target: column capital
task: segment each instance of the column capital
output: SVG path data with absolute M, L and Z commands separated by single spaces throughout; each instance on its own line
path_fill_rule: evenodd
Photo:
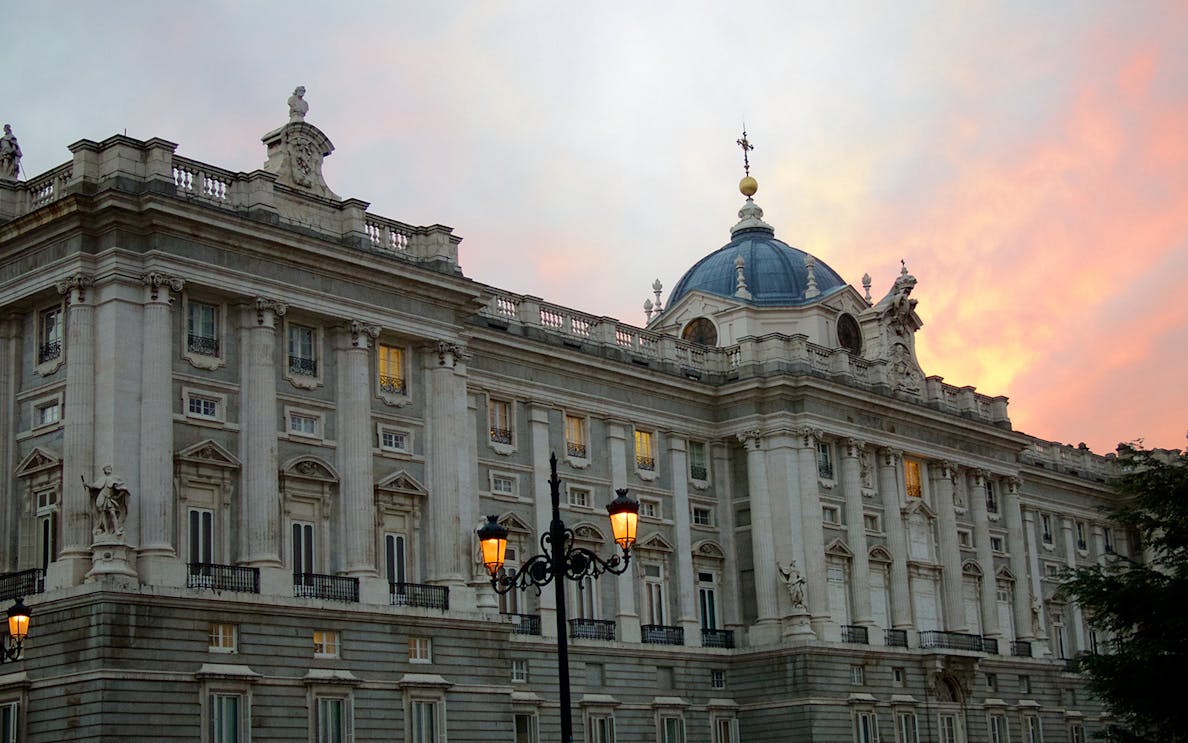
M 958 471 L 958 467 L 954 462 L 943 460 L 935 463 L 935 466 L 930 467 L 930 471 L 936 479 L 954 481 Z
M 275 318 L 284 316 L 287 311 L 287 305 L 281 302 L 263 297 L 257 297 L 254 301 L 254 306 L 256 314 L 256 325 L 263 326 L 274 327 Z
M 867 443 L 863 440 L 851 437 L 843 440 L 844 452 L 844 456 L 848 458 L 859 458 Z
M 667 447 L 669 451 L 678 451 L 683 452 L 687 451 L 687 441 L 685 437 L 677 432 L 669 430 L 664 432 Z
M 984 487 L 988 476 L 988 474 L 986 470 L 979 468 L 975 468 L 967 470 L 967 474 L 974 483 L 975 487 Z
M 443 339 L 429 345 L 429 353 L 437 355 L 437 366 L 444 369 L 454 369 L 459 362 L 464 362 L 467 357 L 466 348 L 464 343 L 445 340 Z
M 902 451 L 891 447 L 883 447 L 878 450 L 880 461 L 880 465 L 889 467 L 897 466 L 902 457 Z
M 163 287 L 166 291 L 165 301 L 169 301 L 168 291 L 173 291 L 175 294 L 181 292 L 185 283 L 183 279 L 158 272 L 149 272 L 142 274 L 141 280 L 148 288 L 150 301 L 161 301 L 160 293 Z
M 85 294 L 87 289 L 95 284 L 93 275 L 82 273 L 78 273 L 56 284 L 56 288 L 59 294 L 65 296 L 68 302 L 81 302 L 85 301 Z
M 747 451 L 760 451 L 763 435 L 759 429 L 752 429 L 752 430 L 744 431 L 737 434 L 737 439 Z
M 345 333 L 349 341 L 349 346 L 365 350 L 371 347 L 373 341 L 378 338 L 381 328 L 377 325 L 369 324 L 359 320 L 351 320 L 344 328 Z
M 1004 479 L 1008 489 L 1008 493 L 1013 496 L 1017 496 L 1022 484 L 1022 479 L 1017 476 L 1010 476 Z
M 818 429 L 807 426 L 803 427 L 792 429 L 792 434 L 799 439 L 800 448 L 813 448 L 822 437 L 822 432 Z

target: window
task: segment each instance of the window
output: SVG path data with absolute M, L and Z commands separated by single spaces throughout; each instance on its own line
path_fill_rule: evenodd
M 438 702 L 431 700 L 413 699 L 410 705 L 410 725 L 411 743 L 437 743 L 438 739 L 437 733 L 439 728 L 438 711 Z
M 38 364 L 42 364 L 59 359 L 62 354 L 63 328 L 63 319 L 61 306 L 56 306 L 40 312 L 38 316 L 38 345 L 37 360 Z
M 315 719 L 316 743 L 346 743 L 350 740 L 348 700 L 342 697 L 317 697 L 315 701 L 316 705 Z
M 660 716 L 661 743 L 685 743 L 685 732 L 684 721 L 682 717 L 674 716 Z
M 892 675 L 893 685 L 897 687 L 903 687 L 906 685 L 905 667 L 892 667 Z
M 219 325 L 218 306 L 192 300 L 187 300 L 187 330 L 186 347 L 188 352 L 210 357 L 218 357 L 220 353 L 218 329 Z
M 61 421 L 62 407 L 60 399 L 54 398 L 49 400 L 39 402 L 34 404 L 33 425 L 36 428 L 53 425 Z
M 854 737 L 855 743 L 878 743 L 877 720 L 876 714 L 872 711 L 866 710 L 857 710 L 854 719 L 855 725 Z
M 920 463 L 915 460 L 904 458 L 904 474 L 905 492 L 908 497 L 922 497 L 921 470 Z
M 1019 693 L 1025 695 L 1031 693 L 1031 688 L 1030 677 L 1027 675 L 1020 675 L 1018 678 Z
M 726 689 L 726 674 L 725 670 L 719 669 L 713 669 L 711 672 L 711 688 L 718 690 Z
M 335 658 L 339 657 L 340 651 L 340 639 L 337 631 L 315 630 L 313 634 L 313 644 L 315 657 L 329 658 Z
M 1011 595 L 1012 589 L 1010 583 L 1000 580 L 996 582 L 996 601 L 1002 603 L 1010 603 L 1012 600 Z
M 824 523 L 831 524 L 838 524 L 840 521 L 840 509 L 835 506 L 822 506 L 822 519 Z
M 239 743 L 247 740 L 244 694 L 230 692 L 215 692 L 208 696 L 209 714 L 209 743 Z
M 390 584 L 402 584 L 406 582 L 406 557 L 405 550 L 406 540 L 404 535 L 400 534 L 389 533 L 384 535 L 384 555 L 386 575 Z
M 377 359 L 377 381 L 379 392 L 394 395 L 403 395 L 406 391 L 404 369 L 404 354 L 402 348 L 379 343 Z
M 219 402 L 216 398 L 190 394 L 187 400 L 187 415 L 190 416 L 209 419 L 219 419 Z
M 869 533 L 873 533 L 877 534 L 882 532 L 881 525 L 881 520 L 878 514 L 868 514 L 863 517 L 865 531 Z
M 997 677 L 995 673 L 985 673 L 985 681 L 987 690 L 992 691 L 997 691 Z
M 649 498 L 639 498 L 640 508 L 639 515 L 642 517 L 657 519 L 661 518 L 661 509 L 659 501 Z
M 16 743 L 19 739 L 19 721 L 20 706 L 18 701 L 7 701 L 0 704 L 0 743 Z
M 715 575 L 710 572 L 698 571 L 697 576 L 698 599 L 699 605 L 699 616 L 702 630 L 715 630 L 719 627 L 718 609 L 716 601 L 716 587 Z
M 188 509 L 188 552 L 189 562 L 195 564 L 209 564 L 214 562 L 214 542 L 213 529 L 214 513 L 211 509 L 192 508 Z
M 999 508 L 998 499 L 994 482 L 989 479 L 985 479 L 985 485 L 986 509 L 989 514 L 998 514 Z
M 1044 563 L 1044 577 L 1048 579 L 1055 579 L 1059 578 L 1060 572 L 1060 566 L 1055 563 Z
M 958 734 L 957 716 L 953 714 L 940 714 L 939 719 L 940 743 L 959 743 Z
M 490 399 L 488 403 L 489 438 L 492 443 L 510 446 L 512 444 L 511 411 L 510 403 L 500 400 Z
M 290 433 L 300 436 L 315 437 L 320 437 L 321 420 L 321 416 L 294 411 L 290 411 L 288 415 L 288 429 Z
M 663 576 L 663 568 L 657 564 L 644 564 L 645 623 L 653 625 L 665 625 L 667 616 L 664 591 Z
M 972 535 L 971 530 L 963 529 L 959 529 L 957 532 L 959 546 L 963 548 L 973 548 Z
M 1026 714 L 1023 718 L 1023 727 L 1026 738 L 1025 743 L 1042 743 L 1042 730 L 1040 717 L 1036 714 Z
M 567 487 L 568 499 L 568 504 L 573 507 L 583 508 L 587 508 L 591 507 L 592 501 L 589 489 L 578 487 Z
M 818 473 L 821 478 L 829 479 L 833 479 L 834 474 L 833 467 L 832 444 L 829 442 L 817 442 L 817 459 Z
M 907 711 L 897 712 L 896 721 L 899 735 L 899 739 L 898 743 L 919 743 L 918 723 L 915 712 Z
M 587 721 L 588 739 L 588 743 L 615 743 L 615 733 L 614 718 L 612 714 L 608 713 L 589 714 Z
M 1112 529 L 1109 527 L 1103 527 L 1103 539 L 1105 552 L 1108 554 L 1113 554 L 1115 550 Z
M 318 373 L 318 366 L 316 348 L 317 330 L 312 327 L 295 324 L 288 324 L 288 367 L 290 374 L 298 376 L 315 377 Z
M 714 717 L 713 732 L 713 743 L 739 743 L 739 735 L 737 719 L 732 717 Z
M 529 669 L 527 659 L 517 658 L 512 659 L 511 672 L 511 681 L 517 683 L 526 683 L 529 679 Z
M 537 723 L 537 719 L 534 714 L 524 713 L 515 713 L 514 717 L 515 721 L 515 743 L 538 743 Z
M 689 442 L 688 447 L 689 474 L 691 479 L 698 481 L 707 481 L 708 477 L 708 472 L 706 456 L 706 445 L 702 442 Z
M 1041 526 L 1042 540 L 1044 544 L 1051 545 L 1053 542 L 1051 518 L 1050 514 L 1041 514 Z
M 382 451 L 405 453 L 409 453 L 409 435 L 407 431 L 394 428 L 380 424 L 378 427 L 379 445 Z
M 1079 722 L 1074 722 L 1069 725 L 1069 738 L 1071 743 L 1085 743 L 1085 736 L 1083 724 Z
M 217 622 L 209 624 L 208 639 L 208 648 L 209 652 L 230 653 L 237 653 L 237 625 L 230 623 L 221 623 Z
M 864 667 L 861 665 L 850 665 L 851 685 L 865 685 L 864 672 Z
M 516 492 L 516 478 L 511 475 L 491 473 L 490 478 L 491 486 L 490 490 L 493 495 L 515 496 Z M 569 488 L 569 497 L 572 505 L 573 492 L 574 488 Z
M 712 512 L 711 508 L 699 507 L 692 507 L 692 524 L 702 526 L 713 526 Z
M 565 414 L 565 427 L 567 450 L 567 454 L 571 457 L 584 459 L 588 457 L 587 420 L 581 416 Z
M 597 588 L 593 578 L 588 576 L 579 581 L 568 581 L 569 587 L 569 606 L 572 618 L 591 619 L 599 619 L 599 604 Z
M 56 506 L 51 509 L 39 509 L 38 522 L 38 536 L 40 561 L 39 565 L 43 571 L 47 569 L 50 563 L 56 561 L 58 557 L 58 514 Z M 1 738 L 0 743 L 4 743 Z
M 295 575 L 300 574 L 314 573 L 316 565 L 314 543 L 314 524 L 306 522 L 293 522 L 291 528 L 292 535 L 291 552 L 291 566 Z
M 1005 547 L 1005 541 L 1003 537 L 999 536 L 991 536 L 990 539 L 991 550 L 996 553 L 1003 554 L 1006 552 Z
M 408 642 L 409 661 L 413 663 L 432 663 L 432 649 L 431 638 L 415 636 L 410 636 Z
M 636 459 L 636 466 L 638 470 L 650 472 L 654 472 L 655 468 L 655 456 L 653 435 L 652 432 L 636 430 L 634 434 Z
M 1081 551 L 1087 551 L 1086 527 L 1084 522 L 1077 521 L 1075 524 L 1075 532 L 1077 545 L 1077 549 Z

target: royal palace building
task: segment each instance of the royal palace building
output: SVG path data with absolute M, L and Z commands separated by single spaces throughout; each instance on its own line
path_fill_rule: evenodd
M 0 561 L 3 607 L 22 597 L 33 617 L 19 657 L 0 665 L 0 743 L 75 741 L 534 743 L 559 738 L 556 597 L 552 590 L 496 594 L 480 560 L 475 531 L 490 513 L 508 530 L 510 568 L 539 551 L 550 520 L 549 456 L 557 455 L 562 515 L 576 542 L 606 556 L 614 552 L 605 506 L 622 487 L 640 502 L 638 537 L 626 574 L 566 582 L 574 739 L 591 743 L 1085 743 L 1104 723 L 1075 668 L 1075 657 L 1105 643 L 1057 592 L 1061 571 L 1129 552 L 1128 535 L 1103 520 L 1113 459 L 1013 431 L 1005 400 L 926 376 L 916 360 L 916 281 L 904 265 L 857 290 L 822 261 L 781 241 L 763 218 L 750 177 L 729 241 L 687 270 L 665 298 L 658 282 L 643 328 L 486 285 L 463 273 L 452 228 L 403 224 L 329 190 L 320 167 L 334 147 L 297 103 L 285 125 L 264 136 L 265 166 L 236 173 L 185 158 L 165 139 L 76 141 L 65 164 L 24 181 L 0 180 Z

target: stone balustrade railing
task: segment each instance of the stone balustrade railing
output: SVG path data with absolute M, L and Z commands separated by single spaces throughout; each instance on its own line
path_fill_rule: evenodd
M 1058 473 L 1103 481 L 1116 475 L 1117 470 L 1115 454 L 1099 455 L 1082 445 L 1076 447 L 1066 444 L 1033 439 L 1031 444 L 1020 455 L 1021 461 Z

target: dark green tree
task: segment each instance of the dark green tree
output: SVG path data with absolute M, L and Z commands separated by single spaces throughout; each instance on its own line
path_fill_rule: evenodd
M 1115 524 L 1140 539 L 1128 557 L 1112 556 L 1104 566 L 1096 565 L 1073 570 L 1062 583 L 1062 594 L 1081 605 L 1090 624 L 1108 638 L 1102 653 L 1080 656 L 1078 666 L 1093 693 L 1105 704 L 1114 722 L 1109 736 L 1113 741 L 1165 743 L 1188 740 L 1188 582 L 1188 456 L 1178 451 L 1152 451 L 1125 445 L 1119 447 L 1120 476 L 1116 484 L 1121 504 L 1109 514 Z

